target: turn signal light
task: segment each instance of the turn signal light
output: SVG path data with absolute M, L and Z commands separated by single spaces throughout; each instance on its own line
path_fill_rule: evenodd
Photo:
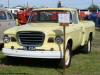
M 54 38 L 53 37 L 49 37 L 48 42 L 49 43 L 53 43 L 54 42 Z
M 13 42 L 17 42 L 16 41 L 15 37 L 11 37 L 11 41 Z

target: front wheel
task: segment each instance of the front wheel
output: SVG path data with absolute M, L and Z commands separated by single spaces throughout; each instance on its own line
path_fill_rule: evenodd
M 4 46 L 4 44 L 2 43 L 0 43 L 0 49 L 1 51 Z
M 65 63 L 66 67 L 70 67 L 71 61 L 71 48 L 69 44 L 68 44 L 66 49 L 65 58 Z M 60 67 L 63 67 L 64 63 L 64 62 L 63 58 L 62 58 L 59 64 Z

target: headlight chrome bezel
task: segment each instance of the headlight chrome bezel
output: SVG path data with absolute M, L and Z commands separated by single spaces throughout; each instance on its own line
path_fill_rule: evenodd
M 63 42 L 63 38 L 60 36 L 56 36 L 55 41 L 57 44 L 62 44 Z
M 8 35 L 4 35 L 3 41 L 5 42 L 3 43 L 9 43 L 10 41 L 10 37 Z

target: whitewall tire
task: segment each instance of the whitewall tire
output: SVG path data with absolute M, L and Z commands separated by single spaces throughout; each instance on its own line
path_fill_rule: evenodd
M 65 64 L 67 68 L 70 67 L 71 61 L 71 48 L 69 44 L 68 44 L 66 49 L 65 58 Z M 63 68 L 64 61 L 63 58 L 60 60 L 59 67 Z
M 83 46 L 82 51 L 82 52 L 86 53 L 90 53 L 91 51 L 91 39 L 89 39 L 86 45 Z

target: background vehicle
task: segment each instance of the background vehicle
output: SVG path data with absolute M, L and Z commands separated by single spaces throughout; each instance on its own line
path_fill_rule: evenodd
M 31 9 L 26 8 L 25 10 L 21 11 L 20 10 L 17 14 L 17 17 L 19 25 L 23 25 L 27 23 L 28 18 L 31 12 Z
M 4 34 L 3 33 L 6 29 L 16 26 L 16 23 L 12 14 L 6 10 L 0 9 L 0 44 L 3 45 L 3 40 Z
M 71 59 L 72 51 L 81 46 L 86 49 L 83 49 L 84 52 L 89 53 L 91 52 L 91 41 L 93 40 L 94 36 L 95 26 L 93 22 L 91 21 L 79 21 L 77 10 L 73 9 L 65 8 L 43 8 L 39 9 L 34 9 L 30 16 L 28 20 L 28 24 L 21 26 L 19 26 L 9 29 L 4 32 L 5 36 L 4 37 L 4 47 L 2 51 L 6 56 L 18 57 L 31 58 L 37 58 L 58 59 L 63 59 L 63 27 L 61 26 L 59 26 L 58 19 L 58 14 L 65 13 L 65 12 L 70 14 L 70 23 L 68 27 L 66 27 L 66 53 L 65 57 L 66 61 L 66 66 L 69 67 L 71 62 Z M 62 64 L 62 60 L 61 60 L 60 64 Z

